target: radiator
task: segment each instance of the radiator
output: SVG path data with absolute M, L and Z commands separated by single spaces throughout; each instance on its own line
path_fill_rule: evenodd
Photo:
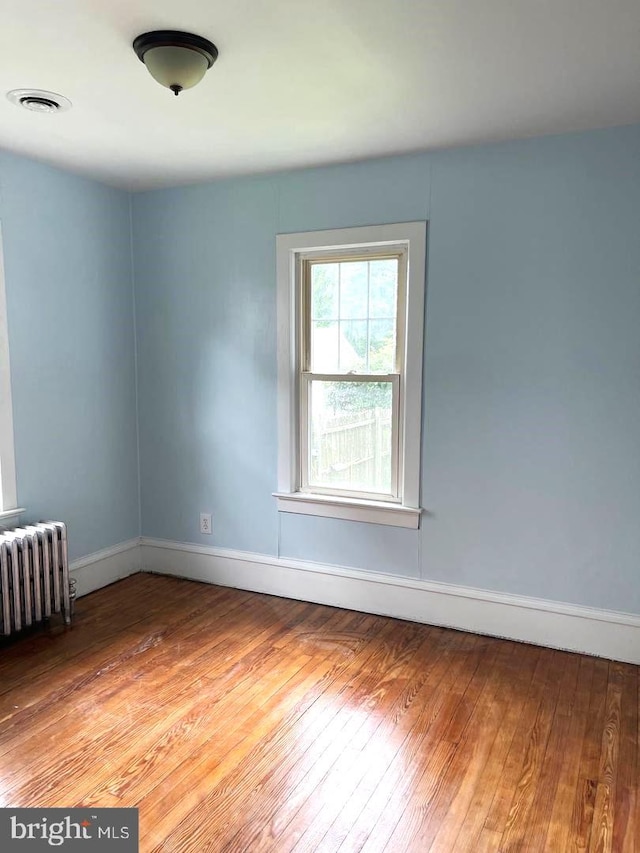
M 71 623 L 73 600 L 74 596 L 69 576 L 66 524 L 59 522 L 43 522 L 7 531 L 0 531 L 0 635 L 7 635 L 47 619 L 54 613 L 62 613 L 66 625 Z

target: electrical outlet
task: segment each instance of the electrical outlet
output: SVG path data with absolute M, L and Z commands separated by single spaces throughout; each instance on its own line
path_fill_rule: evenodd
M 200 513 L 200 533 L 205 534 L 212 534 L 212 517 L 211 513 Z

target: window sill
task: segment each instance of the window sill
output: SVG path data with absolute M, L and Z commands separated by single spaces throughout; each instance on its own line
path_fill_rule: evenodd
M 16 526 L 21 515 L 27 511 L 23 508 L 16 508 L 10 510 L 0 511 L 0 530 Z
M 421 509 L 403 506 L 399 504 L 302 493 L 273 492 L 276 499 L 278 511 L 388 525 L 414 529 L 419 529 Z

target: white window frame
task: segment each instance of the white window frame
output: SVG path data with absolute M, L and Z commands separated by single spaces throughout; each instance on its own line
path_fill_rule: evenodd
M 277 235 L 278 329 L 278 490 L 274 493 L 279 511 L 371 522 L 417 529 L 420 521 L 420 468 L 423 344 L 426 243 L 426 221 Z M 344 255 L 356 252 L 374 254 L 383 251 L 406 251 L 406 290 L 404 304 L 404 337 L 400 362 L 399 423 L 397 476 L 398 492 L 393 500 L 380 500 L 303 490 L 301 456 L 303 451 L 300 425 L 301 391 L 302 260 L 328 253 Z
M 17 507 L 17 494 L 12 403 L 7 314 L 2 236 L 2 231 L 0 222 L 0 402 L 0 527 L 9 526 L 25 511 Z
M 401 503 L 402 475 L 399 463 L 402 453 L 402 427 L 404 414 L 399 403 L 404 365 L 405 322 L 406 318 L 406 273 L 408 265 L 408 250 L 406 244 L 369 248 L 359 248 L 354 251 L 324 249 L 298 255 L 301 297 L 298 374 L 299 384 L 299 429 L 300 457 L 299 468 L 300 492 Z M 311 263 L 338 263 L 344 261 L 385 259 L 396 258 L 398 262 L 398 283 L 396 309 L 396 348 L 393 371 L 387 374 L 334 372 L 330 374 L 312 370 L 311 357 Z M 332 382 L 385 382 L 392 387 L 392 434 L 393 440 L 391 466 L 392 481 L 390 494 L 382 495 L 311 485 L 309 479 L 309 396 L 311 383 L 315 380 Z

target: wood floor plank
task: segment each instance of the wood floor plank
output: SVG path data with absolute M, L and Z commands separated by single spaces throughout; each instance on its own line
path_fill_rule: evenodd
M 193 754 L 179 755 L 171 773 L 149 795 L 140 801 L 141 807 L 152 809 L 152 815 L 157 815 L 157 821 L 177 825 L 188 810 L 182 793 L 183 785 L 195 777 L 198 782 L 189 789 L 189 798 L 196 804 L 220 783 L 222 790 L 228 775 L 255 751 L 264 750 L 270 742 L 269 735 L 277 741 L 279 729 L 285 722 L 298 720 L 345 665 L 351 648 L 345 648 L 343 633 L 351 625 L 357 627 L 364 618 L 353 614 L 340 614 L 340 625 L 331 624 L 330 631 L 339 635 L 339 663 L 332 659 L 330 649 L 319 649 L 295 676 L 284 682 L 283 688 L 270 695 L 259 689 L 254 702 L 249 704 L 242 714 L 237 714 L 225 724 L 223 735 L 208 741 L 205 749 L 200 748 Z M 366 636 L 362 635 L 357 640 L 356 646 L 361 645 Z M 204 738 L 210 737 L 211 733 L 204 732 Z M 157 837 L 162 838 L 162 832 L 158 830 Z
M 579 689 L 580 659 L 575 655 L 567 655 L 567 663 L 551 719 L 550 727 L 545 749 L 541 759 L 539 776 L 532 792 L 530 808 L 526 823 L 522 823 L 519 835 L 513 834 L 510 848 L 503 842 L 505 849 L 524 851 L 539 851 L 543 853 L 546 849 L 546 840 L 554 802 L 560 779 L 571 721 L 571 710 Z
M 19 657 L 19 669 L 14 675 L 6 671 L 0 683 L 12 684 L 11 695 L 0 696 L 0 718 L 2 723 L 15 717 L 16 704 L 21 715 L 35 702 L 42 709 L 45 696 L 65 689 L 68 682 L 77 680 L 81 672 L 100 674 L 120 654 L 125 654 L 138 639 L 141 643 L 147 638 L 160 641 L 176 621 L 173 617 L 177 607 L 182 608 L 181 600 L 189 604 L 189 612 L 182 615 L 191 618 L 192 613 L 203 612 L 216 601 L 227 602 L 230 609 L 242 606 L 241 600 L 227 596 L 207 596 L 205 601 L 195 600 L 188 590 L 182 590 L 180 595 L 150 603 L 149 608 L 142 608 L 139 601 L 128 610 L 118 614 L 117 621 L 112 616 L 100 630 L 92 620 L 85 621 L 81 603 L 78 608 L 81 612 L 72 628 L 51 636 L 47 634 L 41 635 L 39 646 L 34 647 L 27 668 Z M 11 701 L 19 696 L 20 702 Z M 56 677 L 50 677 L 53 669 Z
M 419 716 L 388 771 L 375 790 L 339 849 L 345 850 L 384 850 L 417 783 L 421 779 L 433 756 L 435 761 L 446 756 L 452 757 L 457 745 L 449 742 L 439 747 L 482 657 L 486 648 L 484 639 L 459 634 L 447 651 L 450 658 L 444 677 L 434 690 L 424 696 L 424 703 Z
M 508 657 L 513 650 L 512 646 L 495 641 L 487 640 L 479 663 L 449 723 L 442 734 L 442 745 L 449 743 L 456 748 L 450 752 L 450 760 L 446 767 L 446 785 L 437 784 L 437 767 L 427 766 L 415 787 L 387 845 L 391 849 L 403 847 L 408 850 L 429 850 L 439 829 L 445 820 L 454 797 L 462 785 L 470 764 L 469 734 L 474 744 L 479 733 L 491 744 L 491 725 L 487 720 L 487 715 L 491 707 L 494 691 L 500 688 L 490 678 L 499 672 L 501 665 L 501 655 Z M 482 697 L 487 698 L 487 704 L 482 703 L 475 721 L 481 731 L 469 731 L 470 722 Z M 484 694 L 488 686 L 488 695 Z
M 502 853 L 501 842 L 501 833 L 490 830 L 485 827 L 481 833 L 474 848 L 474 853 Z
M 602 735 L 602 742 L 596 792 L 589 845 L 589 853 L 608 853 L 612 851 L 617 779 L 619 765 L 622 688 L 622 674 L 620 664 L 612 663 L 609 670 L 609 681 L 606 700 L 604 729 Z
M 243 822 L 242 841 L 248 849 L 255 851 L 270 850 L 283 845 L 282 835 L 303 806 L 334 765 L 342 751 L 347 749 L 352 740 L 350 715 L 343 715 L 344 725 L 338 738 L 327 726 L 318 739 L 314 741 L 286 775 L 274 775 L 269 781 L 269 786 L 262 789 L 259 803 Z M 429 649 L 417 680 L 406 684 L 405 690 L 397 699 L 395 707 L 388 712 L 388 717 L 396 724 L 414 709 L 420 688 L 427 683 L 439 661 L 438 652 L 450 641 L 444 631 L 432 630 L 426 634 L 423 645 Z M 358 715 L 354 714 L 353 723 L 358 726 Z M 272 804 L 273 798 L 279 804 L 274 811 Z M 422 661 L 419 649 L 416 654 L 418 662 Z M 274 790 L 276 783 L 280 788 Z M 293 835 L 294 842 L 298 835 Z
M 637 667 L 625 664 L 613 664 L 619 668 L 622 683 L 621 692 L 621 710 L 619 756 L 614 807 L 615 818 L 612 830 L 612 849 L 621 853 L 634 853 L 634 816 L 636 808 L 638 761 L 638 745 L 637 741 L 638 721 L 638 707 L 637 703 L 638 685 L 638 676 Z
M 221 784 L 212 787 L 199 806 L 211 815 L 219 815 L 218 843 L 223 844 L 224 830 L 233 829 L 234 816 L 244 813 L 244 801 L 256 785 L 261 786 L 265 777 L 273 773 L 274 751 L 286 753 L 280 760 L 288 764 L 297 753 L 304 751 L 307 743 L 315 740 L 326 724 L 327 714 L 306 713 L 320 697 L 318 691 L 313 689 L 307 698 L 313 700 L 285 720 L 280 720 L 273 737 L 263 737 L 250 753 L 250 763 L 244 753 L 236 769 L 225 775 Z M 362 650 L 363 658 L 360 662 L 359 669 L 366 672 L 368 668 L 377 671 L 376 658 L 387 654 L 386 642 L 398 629 L 390 622 Z M 330 709 L 339 711 L 344 698 L 340 699 L 351 677 L 335 688 L 338 671 L 334 666 L 331 677 L 325 678 L 321 693 L 329 695 Z M 192 842 L 192 831 L 187 819 L 169 838 L 169 843 L 184 847 L 188 844 L 194 844 L 193 850 L 205 839 L 200 835 Z M 343 663 L 342 670 L 348 670 L 353 658 L 348 658 Z M 403 629 L 406 636 L 414 632 L 412 625 Z M 305 729 L 310 724 L 310 730 Z
M 558 652 L 554 655 L 555 659 L 550 667 L 550 675 L 543 692 L 535 719 L 526 736 L 525 750 L 517 782 L 504 827 L 501 842 L 501 849 L 506 853 L 513 851 L 536 850 L 529 847 L 529 837 L 535 827 L 532 818 L 533 805 L 537 794 L 542 788 L 541 778 L 544 770 L 544 762 L 556 712 L 559 697 L 567 669 L 571 667 L 575 658 L 567 653 Z
M 55 704 L 48 697 L 45 705 L 54 704 L 56 709 L 46 716 L 56 719 L 58 708 L 65 712 L 64 725 L 57 719 L 54 737 L 64 737 L 68 727 L 75 733 L 75 747 L 67 757 L 72 761 L 76 756 L 82 767 L 81 759 L 87 751 L 94 748 L 102 733 L 98 726 L 78 724 L 78 715 L 72 709 L 83 711 L 83 719 L 88 719 L 95 708 L 101 720 L 106 721 L 110 730 L 116 724 L 118 732 L 112 751 L 117 751 L 120 743 L 126 743 L 130 730 L 139 726 L 137 717 L 144 711 L 148 720 L 148 713 L 163 701 L 163 688 L 168 696 L 175 692 L 175 679 L 185 667 L 185 658 L 172 667 L 161 668 L 162 661 L 174 657 L 173 642 L 180 642 L 180 625 L 175 634 L 169 630 L 162 635 L 163 642 L 157 642 L 154 634 L 152 642 L 145 638 L 141 647 L 136 645 L 124 654 L 118 649 L 117 655 L 96 674 L 99 684 L 88 702 L 81 702 L 75 707 L 70 701 L 78 692 L 87 688 L 87 679 L 83 678 L 70 689 L 57 691 Z M 196 637 L 198 659 L 211 653 L 228 639 L 239 626 L 246 626 L 252 611 L 245 606 L 227 610 L 226 628 L 217 632 L 211 643 L 202 646 L 202 639 Z M 35 736 L 30 744 L 17 737 L 15 742 L 21 745 L 20 760 L 4 784 L 19 784 L 25 775 L 23 767 L 28 771 L 29 750 L 39 752 L 43 734 L 39 728 L 31 710 L 28 716 Z M 153 680 L 154 694 L 150 702 L 145 700 L 147 687 L 140 675 L 141 667 L 154 666 L 156 674 Z M 42 787 L 48 785 L 47 764 L 41 760 L 41 770 L 37 783 Z M 129 704 L 127 714 L 123 716 L 123 692 L 136 701 L 133 710 Z M 50 775 L 57 781 L 56 758 L 52 752 L 49 763 Z M 200 614 L 205 625 L 210 619 L 209 614 Z M 183 629 L 188 632 L 192 626 L 183 622 Z M 196 680 L 201 677 L 195 669 L 191 672 Z M 186 643 L 183 635 L 181 646 L 184 655 Z M 37 706 L 32 706 L 32 712 L 37 711 Z M 25 790 L 20 795 L 30 796 Z M 24 719 L 20 728 L 24 731 Z M 27 781 L 35 784 L 27 775 Z
M 581 657 L 576 694 L 571 708 L 569 724 L 565 742 L 560 748 L 562 763 L 558 771 L 558 783 L 550 816 L 544 850 L 571 850 L 570 840 L 571 824 L 567 819 L 567 814 L 571 815 L 576 791 L 579 785 L 579 777 L 580 763 L 575 758 L 581 756 L 588 719 L 589 704 L 596 662 L 594 658 Z
M 605 711 L 610 662 L 603 660 L 596 660 L 594 664 L 594 672 L 586 727 L 579 764 L 578 781 L 575 788 L 568 844 L 570 850 L 584 850 L 588 849 L 592 828 L 603 733 L 605 722 Z
M 21 744 L 21 731 L 28 737 L 47 738 L 49 728 L 55 738 L 63 734 L 62 717 L 74 716 L 67 724 L 78 731 L 77 712 L 99 703 L 102 710 L 107 699 L 126 687 L 129 679 L 138 677 L 137 673 L 131 674 L 130 667 L 134 664 L 143 674 L 147 668 L 152 668 L 157 683 L 156 669 L 173 661 L 173 668 L 167 671 L 169 679 L 175 676 L 174 643 L 180 643 L 182 650 L 191 638 L 199 649 L 202 641 L 197 632 L 208 625 L 212 617 L 212 601 L 189 610 L 184 621 L 169 623 L 166 616 L 158 621 L 149 619 L 129 626 L 127 631 L 106 643 L 94 643 L 92 652 L 75 659 L 74 666 L 67 666 L 64 673 L 57 673 L 53 680 L 47 673 L 35 675 L 31 682 L 17 685 L 12 695 L 14 706 L 6 716 L 0 731 L 0 755 L 6 742 L 14 746 Z M 227 602 L 219 602 L 214 612 L 216 617 L 236 611 L 243 617 L 243 602 L 232 599 Z M 224 637 L 217 635 L 216 640 L 222 642 Z
M 636 707 L 638 724 L 637 730 L 637 734 L 635 742 L 636 766 L 635 782 L 632 791 L 634 806 L 632 813 L 632 818 L 630 832 L 631 837 L 634 843 L 633 849 L 635 853 L 640 853 L 640 791 L 638 781 L 640 774 L 640 670 L 635 666 L 638 684 L 637 701 Z
M 18 635 L 2 641 L 0 659 L 0 695 L 12 691 L 19 685 L 28 683 L 42 673 L 58 669 L 61 663 L 74 659 L 82 659 L 88 650 L 103 640 L 121 635 L 125 625 L 129 627 L 152 618 L 160 613 L 168 615 L 184 601 L 188 601 L 193 595 L 192 585 L 181 587 L 172 583 L 167 586 L 161 582 L 159 591 L 148 598 L 149 591 L 154 580 L 148 575 L 139 575 L 131 577 L 130 592 L 124 601 L 115 602 L 104 595 L 106 588 L 92 594 L 92 607 L 87 609 L 84 598 L 77 603 L 73 626 L 66 628 L 59 617 L 53 617 L 47 628 L 46 623 L 36 626 L 24 636 Z M 147 606 L 141 608 L 141 602 L 146 600 Z M 214 595 L 221 595 L 216 589 Z
M 130 782 L 142 773 L 148 781 L 155 767 L 163 774 L 163 760 L 167 747 L 181 741 L 195 749 L 195 740 L 201 731 L 209 732 L 209 726 L 222 716 L 247 708 L 252 711 L 252 697 L 257 692 L 256 679 L 262 692 L 268 692 L 274 680 L 279 685 L 283 674 L 272 671 L 274 655 L 270 642 L 279 635 L 278 623 L 265 618 L 266 629 L 249 641 L 241 640 L 242 659 L 228 658 L 233 647 L 224 631 L 211 646 L 205 644 L 189 661 L 187 672 L 170 671 L 155 681 L 153 698 L 140 717 L 130 713 L 128 719 L 119 725 L 110 740 L 109 748 L 103 752 L 103 766 L 97 774 L 90 764 L 86 766 L 86 775 L 91 784 L 90 792 L 83 797 L 83 805 L 97 805 L 104 793 L 121 797 Z M 76 776 L 80 778 L 85 768 L 83 757 L 86 751 L 86 743 L 79 743 L 71 757 L 77 764 Z M 63 780 L 46 790 L 48 795 L 65 796 Z M 177 692 L 171 677 L 180 679 L 179 690 L 180 701 L 171 704 L 171 699 Z M 206 674 L 199 673 L 194 664 L 209 659 Z M 240 620 L 251 613 L 243 607 L 237 616 Z M 216 654 L 222 640 L 225 654 Z M 304 664 L 309 658 L 302 656 L 298 665 Z M 133 734 L 142 726 L 144 730 L 134 738 Z M 46 778 L 39 780 L 38 784 L 46 783 Z M 300 605 L 303 611 L 310 605 Z
M 484 823 L 500 780 L 503 768 L 528 695 L 540 656 L 540 648 L 511 644 L 512 654 L 505 669 L 498 674 L 493 708 L 487 714 L 491 722 L 497 722 L 497 730 L 484 763 L 484 756 L 491 734 L 484 731 L 482 717 L 475 723 L 481 727 L 480 734 L 471 737 L 469 741 L 474 751 L 474 757 L 471 762 L 470 773 L 478 772 L 477 780 L 472 774 L 470 781 L 462 783 L 459 795 L 463 801 L 454 802 L 442 828 L 434 840 L 433 849 L 446 853 L 450 850 L 475 851 L 484 828 Z
M 590 851 L 640 853 L 639 795 L 640 686 L 638 667 L 333 608 L 161 576 L 138 574 L 79 600 L 72 628 L 52 620 L 50 627 L 0 642 L 0 802 L 16 806 L 136 806 L 140 810 L 141 853 L 490 853 Z
M 244 713 L 253 711 L 252 703 L 257 695 L 267 695 L 273 689 L 277 689 L 285 677 L 283 668 L 274 669 L 273 664 L 276 659 L 271 643 L 273 629 L 266 629 L 246 645 L 247 653 L 232 667 L 225 666 L 225 662 L 220 660 L 219 673 L 215 675 L 215 667 L 203 677 L 183 686 L 179 702 L 168 712 L 162 710 L 163 702 L 156 701 L 157 711 L 146 719 L 145 735 L 129 746 L 116 752 L 111 772 L 105 776 L 84 800 L 85 804 L 97 804 L 105 792 L 121 798 L 134 795 L 138 798 L 149 791 L 166 776 L 167 769 L 163 763 L 168 752 L 176 759 L 176 744 L 184 743 L 190 751 L 196 749 L 199 743 L 206 743 L 207 735 L 221 718 L 231 717 L 238 726 Z M 298 666 L 310 660 L 310 656 L 299 656 Z
M 362 771 L 356 787 L 340 805 L 339 813 L 325 834 L 316 844 L 318 852 L 338 850 L 344 843 L 375 791 L 390 771 L 393 763 L 401 752 L 411 731 L 424 707 L 424 703 L 430 692 L 430 685 L 440 675 L 435 665 L 442 661 L 442 656 L 434 656 L 434 646 L 430 643 L 422 647 L 413 659 L 414 671 L 402 694 L 380 722 L 373 738 L 364 745 L 357 759 Z M 423 660 L 421 653 L 429 656 Z
M 475 697 L 468 691 L 475 701 L 467 712 L 460 728 L 451 728 L 446 737 L 457 743 L 459 747 L 454 758 L 453 774 L 444 797 L 438 807 L 438 819 L 430 821 L 421 831 L 417 841 L 424 850 L 447 851 L 455 849 L 456 841 L 473 801 L 474 795 L 478 789 L 483 787 L 483 776 L 498 733 L 504 724 L 507 710 L 507 703 L 504 697 L 504 682 L 507 672 L 517 673 L 521 666 L 515 667 L 513 662 L 518 645 L 498 642 L 487 672 L 475 679 L 481 689 L 477 691 Z
M 400 644 L 396 649 L 395 660 L 390 653 L 381 664 L 380 672 L 373 675 L 372 693 L 357 710 L 357 730 L 348 745 L 306 800 L 298 817 L 277 840 L 279 849 L 300 851 L 307 849 L 320 850 L 326 848 L 325 835 L 343 810 L 345 800 L 356 810 L 359 800 L 357 789 L 363 784 L 370 784 L 380 776 L 381 765 L 389 764 L 400 748 L 402 738 L 393 736 L 401 732 L 399 712 L 410 708 L 409 697 L 417 698 L 419 692 L 411 682 L 411 666 L 422 645 L 421 631 L 411 637 L 411 643 Z M 337 849 L 342 840 L 336 836 L 329 842 L 333 850 Z
M 568 656 L 564 653 L 543 649 L 540 659 L 543 666 L 540 680 L 532 682 L 531 695 L 525 711 L 521 716 L 517 730 L 512 741 L 507 759 L 502 771 L 497 789 L 485 822 L 485 828 L 504 834 L 502 845 L 516 843 L 523 831 L 540 770 L 553 713 L 564 670 L 568 662 Z
M 142 758 L 128 765 L 123 773 L 123 781 L 128 780 L 126 785 L 112 780 L 110 790 L 120 796 L 133 796 L 137 799 L 148 794 L 164 777 L 155 776 L 149 772 L 151 766 L 154 761 L 158 762 L 158 754 L 162 752 L 163 745 L 162 740 L 172 743 L 175 738 L 173 731 L 169 730 L 162 739 L 154 743 L 147 754 L 143 753 Z M 197 718 L 197 723 L 191 720 L 198 709 L 191 708 L 188 717 L 179 722 L 179 726 L 193 725 L 194 731 L 190 745 L 192 749 L 204 748 L 211 730 L 207 725 L 207 718 L 201 713 Z M 264 695 L 268 684 L 267 679 L 257 680 L 260 674 L 256 672 L 253 676 L 254 686 L 247 684 L 241 694 L 238 709 L 244 703 L 247 710 L 253 713 L 252 703 L 257 695 Z M 212 714 L 215 720 L 219 713 L 217 708 L 206 702 L 204 712 Z M 237 709 L 233 717 L 236 730 L 241 727 L 243 720 Z M 145 771 L 144 780 L 139 779 L 138 768 L 139 761 L 143 762 Z M 99 800 L 100 792 L 96 792 L 95 797 Z M 216 684 L 217 689 L 222 685 Z

